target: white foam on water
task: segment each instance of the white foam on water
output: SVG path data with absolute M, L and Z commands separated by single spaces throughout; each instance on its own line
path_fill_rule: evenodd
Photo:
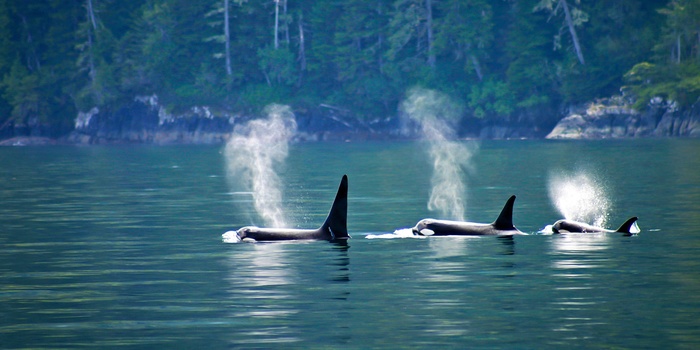
M 426 237 L 422 236 L 413 234 L 412 228 L 405 228 L 403 229 L 397 229 L 393 233 L 373 234 L 369 234 L 365 237 L 368 239 L 391 239 L 412 238 L 419 238 L 421 239 Z
M 551 225 L 547 225 L 539 231 L 536 233 L 541 234 L 554 234 L 553 227 L 553 225 L 549 224 Z
M 222 235 L 222 241 L 225 243 L 240 243 L 241 241 L 240 237 L 238 236 L 237 231 L 228 231 L 223 234 Z

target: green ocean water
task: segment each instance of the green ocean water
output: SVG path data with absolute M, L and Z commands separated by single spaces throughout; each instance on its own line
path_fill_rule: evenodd
M 252 196 L 238 178 L 229 176 L 224 147 L 204 146 L 21 147 L 0 149 L 0 348 L 436 348 L 700 348 L 700 140 L 662 139 L 613 141 L 484 141 L 471 145 L 471 160 L 463 175 L 464 218 L 477 222 L 493 222 L 509 195 L 516 194 L 514 224 L 531 235 L 514 237 L 366 239 L 415 225 L 419 219 L 442 215 L 427 208 L 434 165 L 424 142 L 328 143 L 292 144 L 285 162 L 277 168 L 285 213 L 291 227 L 313 228 L 324 220 L 342 174 L 350 177 L 348 229 L 353 238 L 345 245 L 323 242 L 225 244 L 221 234 L 248 224 L 265 224 L 252 205 Z M 548 236 L 537 232 L 563 216 L 549 194 L 553 178 L 575 175 L 588 176 L 605 199 L 605 225 L 614 228 L 630 216 L 638 216 L 641 233 L 632 237 L 610 234 Z

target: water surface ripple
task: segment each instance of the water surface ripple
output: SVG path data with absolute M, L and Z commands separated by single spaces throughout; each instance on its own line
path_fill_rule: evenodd
M 273 244 L 224 244 L 220 237 L 224 231 L 262 222 L 248 197 L 228 179 L 222 147 L 106 147 L 0 148 L 0 348 L 36 348 L 489 348 L 557 349 L 564 348 L 671 348 L 692 349 L 700 347 L 700 166 L 700 140 L 641 140 L 589 142 L 520 141 L 481 142 L 469 180 L 466 219 L 479 222 L 493 222 L 509 195 L 517 194 L 513 221 L 519 229 L 534 235 L 508 238 L 484 237 L 451 237 L 366 239 L 366 235 L 383 235 L 438 214 L 427 211 L 432 167 L 423 143 L 415 142 L 294 144 L 279 175 L 284 181 L 285 210 L 295 227 L 316 227 L 324 220 L 342 174 L 349 174 L 350 186 L 348 226 L 353 237 L 346 245 L 324 242 L 296 242 Z M 583 171 L 588 167 L 604 183 L 609 203 L 608 223 L 613 227 L 632 215 L 640 217 L 641 234 L 632 237 L 610 234 L 537 235 L 537 231 L 561 217 L 547 193 L 550 170 Z

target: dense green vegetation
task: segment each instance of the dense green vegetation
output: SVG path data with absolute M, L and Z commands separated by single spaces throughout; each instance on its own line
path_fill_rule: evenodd
M 0 0 L 0 123 L 44 123 L 67 131 L 78 111 L 86 111 L 95 106 L 108 109 L 133 100 L 134 96 L 155 94 L 172 112 L 202 104 L 231 111 L 256 111 L 269 102 L 287 103 L 301 109 L 325 104 L 348 110 L 360 118 L 393 115 L 409 87 L 418 86 L 440 90 L 463 102 L 472 116 L 505 120 L 524 112 L 582 102 L 624 91 L 637 97 L 641 107 L 653 96 L 667 97 L 684 106 L 696 101 L 700 92 L 700 0 L 342 0 L 192 0 L 60 0 L 34 1 Z

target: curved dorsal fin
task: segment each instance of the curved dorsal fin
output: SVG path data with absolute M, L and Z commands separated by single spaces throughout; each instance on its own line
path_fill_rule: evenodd
M 631 229 L 635 223 L 638 219 L 636 216 L 630 218 L 621 225 L 616 231 L 617 232 L 624 233 L 628 235 L 632 234 Z
M 322 230 L 328 229 L 333 237 L 333 239 L 345 239 L 349 238 L 347 230 L 347 207 L 348 185 L 348 180 L 347 175 L 344 175 L 339 186 L 336 196 L 329 213 L 324 223 L 321 228 Z
M 516 197 L 515 195 L 512 195 L 507 201 L 498 217 L 492 224 L 496 229 L 501 230 L 510 230 L 514 229 L 513 221 L 512 221 L 514 201 L 515 201 Z

